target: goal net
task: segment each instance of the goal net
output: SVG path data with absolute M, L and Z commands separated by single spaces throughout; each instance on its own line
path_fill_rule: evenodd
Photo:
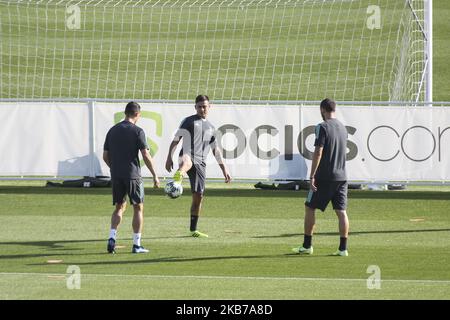
M 68 1 L 52 0 L 20 1 L 0 0 L 0 99 L 85 98 L 175 100 L 191 100 L 199 93 L 207 94 L 214 100 L 290 101 L 319 100 L 327 96 L 342 101 L 424 101 L 427 77 L 426 26 L 424 19 L 424 0 L 198 0 L 159 0 L 149 1 L 91 0 Z

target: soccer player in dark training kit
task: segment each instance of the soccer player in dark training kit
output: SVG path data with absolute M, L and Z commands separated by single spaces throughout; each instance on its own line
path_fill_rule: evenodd
M 180 140 L 183 140 L 179 158 L 179 167 L 174 176 L 174 181 L 181 184 L 184 174 L 188 175 L 191 187 L 192 195 L 192 201 L 190 213 L 190 233 L 192 237 L 199 237 L 206 238 L 208 235 L 197 230 L 197 225 L 204 193 L 205 189 L 206 171 L 206 159 L 210 149 L 211 149 L 222 171 L 226 183 L 230 182 L 231 178 L 223 161 L 221 153 L 217 145 L 214 126 L 206 119 L 210 108 L 209 98 L 205 95 L 198 95 L 195 100 L 195 104 L 196 114 L 186 118 L 182 122 L 170 146 L 166 162 L 166 169 L 169 173 L 173 168 L 173 154 Z
M 303 254 L 313 254 L 312 237 L 315 224 L 315 209 L 325 210 L 329 202 L 331 201 L 339 221 L 340 244 L 338 250 L 331 255 L 338 256 L 348 256 L 347 245 L 347 241 L 349 229 L 349 223 L 346 210 L 347 204 L 347 193 L 348 187 L 346 169 L 346 158 L 348 133 L 345 127 L 336 117 L 336 103 L 329 99 L 324 99 L 320 105 L 320 111 L 324 121 L 316 126 L 315 133 L 316 137 L 314 145 L 315 149 L 311 165 L 310 184 L 310 190 L 305 205 L 304 236 L 303 246 L 291 249 L 296 253 Z
M 141 175 L 140 164 L 138 154 L 139 150 L 146 165 L 152 174 L 155 188 L 159 187 L 159 180 L 155 172 L 152 158 L 149 152 L 144 130 L 136 125 L 140 117 L 140 105 L 135 102 L 129 102 L 125 109 L 125 119 L 111 128 L 108 132 L 105 140 L 103 158 L 106 164 L 110 166 L 113 198 L 113 205 L 115 205 L 111 220 L 111 227 L 107 247 L 108 253 L 115 253 L 115 247 L 117 230 L 122 220 L 122 215 L 126 208 L 126 196 L 128 195 L 130 203 L 133 205 L 134 213 L 132 224 L 133 230 L 133 244 L 132 253 L 146 253 L 149 251 L 141 245 L 141 235 L 143 224 L 143 217 L 144 187 Z

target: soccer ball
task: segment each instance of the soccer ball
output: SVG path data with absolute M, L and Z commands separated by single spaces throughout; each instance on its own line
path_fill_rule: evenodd
M 177 198 L 182 195 L 183 191 L 183 188 L 181 184 L 173 181 L 170 181 L 170 182 L 166 184 L 165 189 L 164 189 L 166 194 L 171 198 L 173 199 Z

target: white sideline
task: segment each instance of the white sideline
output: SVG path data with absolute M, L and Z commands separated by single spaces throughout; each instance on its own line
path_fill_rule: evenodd
M 81 273 L 81 276 L 96 277 L 124 277 L 157 279 L 160 278 L 165 279 L 169 278 L 186 279 L 203 279 L 212 280 L 216 279 L 229 280 L 277 280 L 275 281 L 285 280 L 294 281 L 292 280 L 309 281 L 342 281 L 346 282 L 357 281 L 367 281 L 367 279 L 345 278 L 319 278 L 297 277 L 274 277 L 230 276 L 215 276 L 193 275 L 134 275 L 112 274 L 85 274 Z M 400 279 L 379 279 L 383 282 L 393 282 L 416 283 L 427 283 L 450 284 L 450 280 L 432 280 Z M 0 276 L 15 276 L 19 275 L 30 276 L 65 276 L 68 274 L 42 273 L 16 273 L 0 272 Z

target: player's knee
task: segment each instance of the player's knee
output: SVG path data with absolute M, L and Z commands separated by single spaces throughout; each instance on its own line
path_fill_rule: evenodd
M 183 161 L 184 161 L 188 164 L 192 164 L 192 161 L 190 155 L 186 154 L 184 154 L 183 157 Z
M 121 213 L 125 211 L 126 207 L 126 202 L 121 202 L 123 203 L 116 203 L 116 209 L 118 213 Z
M 192 162 L 191 158 L 188 154 L 184 154 L 180 157 L 179 161 L 179 165 L 180 167 L 185 166 L 189 169 L 192 167 Z
M 311 207 L 305 204 L 305 213 L 308 214 L 315 214 L 315 208 L 311 208 Z
M 335 210 L 336 215 L 340 218 L 343 218 L 347 216 L 346 211 L 347 210 Z

